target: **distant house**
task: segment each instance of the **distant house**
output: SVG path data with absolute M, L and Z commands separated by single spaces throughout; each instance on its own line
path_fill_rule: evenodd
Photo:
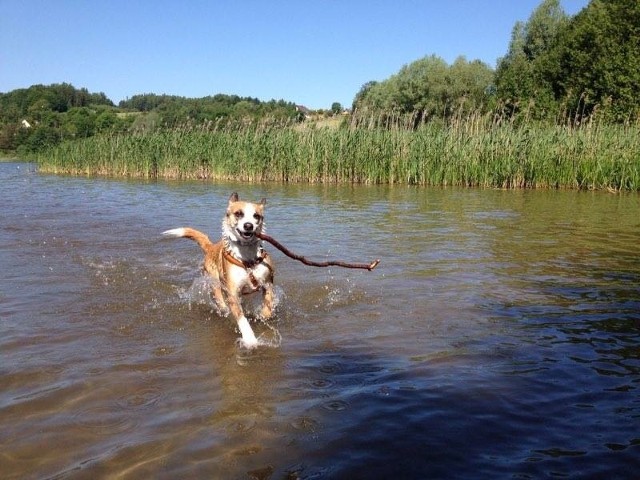
M 21 122 L 21 126 L 26 129 L 28 129 L 32 127 L 32 125 L 25 119 L 24 118 Z
M 300 105 L 296 105 L 296 111 L 299 113 L 306 119 L 310 118 L 312 114 L 311 109 L 310 111 L 307 107 Z

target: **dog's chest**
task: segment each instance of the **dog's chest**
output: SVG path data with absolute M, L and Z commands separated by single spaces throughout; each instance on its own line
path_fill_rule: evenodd
M 228 273 L 231 277 L 231 281 L 236 285 L 242 294 L 247 294 L 255 292 L 263 288 L 267 282 L 270 275 L 269 268 L 263 262 L 250 268 L 246 268 L 234 265 L 231 266 Z

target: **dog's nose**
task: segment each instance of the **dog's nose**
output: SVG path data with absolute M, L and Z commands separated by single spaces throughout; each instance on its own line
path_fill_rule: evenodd
M 252 231 L 253 229 L 253 224 L 249 222 L 245 222 L 243 226 L 245 231 Z

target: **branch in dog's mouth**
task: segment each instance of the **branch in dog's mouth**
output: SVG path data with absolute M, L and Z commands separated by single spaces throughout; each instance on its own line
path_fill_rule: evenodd
M 379 258 L 368 264 L 360 263 L 352 263 L 340 261 L 333 261 L 317 262 L 309 260 L 304 256 L 293 253 L 283 245 L 268 235 L 256 232 L 257 237 L 270 243 L 273 245 L 286 255 L 305 264 L 305 265 L 319 267 L 337 266 L 346 268 L 373 270 L 380 262 Z

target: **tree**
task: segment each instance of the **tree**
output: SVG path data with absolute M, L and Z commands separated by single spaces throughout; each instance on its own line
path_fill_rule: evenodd
M 498 95 L 508 104 L 513 108 L 523 99 L 528 99 L 533 95 L 534 85 L 532 74 L 533 66 L 525 51 L 525 24 L 521 22 L 517 22 L 513 28 L 508 52 L 498 63 L 495 80 Z
M 41 98 L 30 105 L 27 112 L 27 115 L 32 122 L 38 121 L 39 122 L 43 120 L 47 113 L 51 112 L 51 106 L 45 98 Z
M 34 152 L 57 144 L 60 140 L 60 134 L 58 130 L 52 127 L 46 126 L 39 126 L 32 129 L 26 139 L 19 148 L 28 152 Z
M 379 83 L 376 81 L 369 81 L 362 86 L 355 96 L 352 105 L 352 109 L 354 112 L 359 108 L 364 107 L 370 102 L 367 98 L 370 91 Z
M 610 120 L 623 121 L 640 116 L 640 2 L 625 0 L 594 0 L 574 18 L 549 54 L 549 66 L 545 73 L 551 77 L 559 98 L 566 98 L 575 115 L 581 116 L 590 115 L 599 107 L 604 110 L 605 116 Z
M 18 145 L 17 139 L 18 141 L 19 128 L 17 124 L 14 123 L 5 125 L 0 128 L 0 151 L 11 151 L 16 149 Z
M 93 135 L 95 131 L 95 121 L 96 117 L 95 113 L 85 107 L 76 108 L 69 109 L 64 119 L 63 127 L 66 133 L 72 137 L 77 138 L 85 138 Z
M 535 9 L 525 26 L 524 31 L 524 41 L 522 48 L 529 61 L 534 61 L 535 59 L 548 52 L 555 43 L 559 34 L 566 26 L 569 20 L 569 16 L 565 13 L 560 4 L 560 0 L 543 0 L 541 4 Z
M 333 115 L 337 115 L 341 113 L 343 110 L 341 103 L 337 102 L 333 102 L 331 106 L 331 111 Z
M 383 82 L 370 82 L 364 85 L 354 99 L 354 110 L 374 112 L 381 111 L 390 114 L 418 114 L 420 118 L 434 117 L 448 119 L 455 113 L 483 108 L 487 102 L 489 89 L 493 82 L 493 72 L 490 67 L 478 60 L 470 62 L 464 57 L 459 57 L 450 67 L 441 57 L 430 55 L 401 68 L 399 72 Z
M 499 97 L 512 113 L 522 112 L 524 106 L 536 118 L 581 121 L 599 111 L 606 120 L 621 122 L 638 119 L 640 111 L 640 2 L 627 0 L 592 0 L 587 7 L 570 19 L 562 11 L 557 0 L 545 0 L 534 12 L 526 24 L 516 24 L 507 55 L 500 61 L 496 73 L 496 84 Z
M 108 131 L 114 128 L 117 123 L 117 116 L 113 111 L 105 109 L 100 113 L 97 116 L 95 120 L 95 126 L 98 132 L 103 132 Z
M 544 0 L 533 12 L 526 23 L 518 22 L 514 26 L 507 54 L 498 63 L 495 79 L 497 94 L 510 113 L 514 114 L 524 110 L 536 117 L 554 116 L 556 109 L 555 92 L 546 71 L 540 66 L 546 64 L 549 51 L 555 45 L 560 34 L 568 26 L 569 18 L 563 10 L 558 0 Z

